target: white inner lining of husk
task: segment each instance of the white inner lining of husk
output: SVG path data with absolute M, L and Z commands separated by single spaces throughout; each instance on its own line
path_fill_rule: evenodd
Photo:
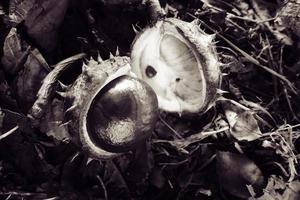
M 154 89 L 158 96 L 159 106 L 169 111 L 196 110 L 200 109 L 203 105 L 206 93 L 206 83 L 204 78 L 203 71 L 199 58 L 196 56 L 195 49 L 191 47 L 187 40 L 178 33 L 168 32 L 164 29 L 163 32 L 158 32 L 154 31 L 152 36 L 148 37 L 153 41 L 147 41 L 142 52 L 140 63 L 142 67 L 142 75 L 144 80 Z M 158 72 L 154 77 L 149 78 L 146 73 L 147 65 L 152 67 Z

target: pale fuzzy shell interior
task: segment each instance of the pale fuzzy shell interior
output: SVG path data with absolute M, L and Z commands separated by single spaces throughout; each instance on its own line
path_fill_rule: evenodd
M 210 105 L 207 98 L 215 99 L 216 88 L 219 86 L 220 78 L 219 64 L 212 44 L 213 37 L 202 32 L 196 25 L 175 19 L 168 19 L 166 20 L 157 22 L 155 26 L 147 29 L 139 36 L 134 43 L 131 56 L 132 62 L 132 67 L 134 72 L 151 86 L 157 94 L 160 108 L 169 112 L 190 113 L 200 112 L 207 109 Z M 212 85 L 213 91 L 209 91 Z

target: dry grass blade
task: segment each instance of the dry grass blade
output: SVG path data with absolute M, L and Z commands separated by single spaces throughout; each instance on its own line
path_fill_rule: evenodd
M 179 149 L 185 148 L 185 147 L 189 146 L 189 145 L 194 143 L 199 142 L 206 138 L 218 134 L 216 133 L 221 133 L 225 131 L 229 130 L 229 127 L 227 126 L 215 131 L 201 132 L 182 139 L 176 139 L 172 141 L 166 140 L 162 140 L 156 139 L 151 142 L 154 143 L 167 143 Z
M 18 125 L 16 126 L 7 132 L 1 135 L 0 136 L 0 140 L 1 140 L 7 137 L 13 133 L 20 128 L 19 127 Z

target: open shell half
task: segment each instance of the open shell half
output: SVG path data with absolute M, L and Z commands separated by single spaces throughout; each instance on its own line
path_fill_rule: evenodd
M 207 111 L 215 102 L 217 95 L 217 90 L 220 86 L 221 78 L 220 64 L 219 64 L 213 41 L 215 36 L 204 33 L 196 22 L 189 23 L 173 18 L 168 18 L 157 21 L 152 27 L 147 28 L 137 36 L 132 46 L 131 60 L 133 72 L 139 77 L 146 81 L 154 90 L 158 97 L 159 107 L 163 110 L 170 112 L 187 113 L 201 113 Z
M 109 159 L 129 150 L 136 148 L 137 144 L 144 142 L 151 134 L 157 120 L 158 108 L 158 104 L 156 96 L 150 86 L 143 81 L 133 76 L 129 62 L 129 57 L 113 57 L 103 62 L 99 57 L 98 61 L 92 59 L 83 64 L 81 73 L 72 85 L 68 86 L 61 85 L 62 91 L 57 93 L 64 98 L 65 116 L 62 125 L 68 127 L 71 140 L 89 154 L 89 156 L 98 159 Z M 34 105 L 31 113 L 31 117 L 41 119 L 43 112 L 43 99 L 48 99 L 50 92 L 44 92 L 51 86 L 44 83 L 39 93 L 45 96 L 40 96 Z M 45 82 L 54 83 L 49 81 L 55 72 L 51 71 Z
M 69 107 L 67 111 L 66 120 L 71 120 L 69 125 L 70 131 L 78 135 L 76 142 L 85 150 L 96 157 L 109 158 L 130 149 L 134 149 L 136 144 L 145 140 L 151 133 L 155 125 L 157 114 L 157 101 L 156 96 L 152 89 L 147 84 L 140 80 L 131 76 L 130 71 L 129 59 L 126 57 L 115 57 L 99 63 L 93 60 L 89 61 L 88 65 L 84 65 L 82 74 L 77 79 L 70 89 L 66 92 L 66 103 Z

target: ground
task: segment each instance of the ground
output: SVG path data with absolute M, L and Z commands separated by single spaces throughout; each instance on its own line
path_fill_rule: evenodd
M 123 1 L 94 0 L 90 1 L 76 0 L 8 0 L 0 3 L 0 57 L 0 199 L 229 199 L 276 199 L 295 200 L 300 198 L 299 166 L 300 156 L 300 73 L 299 28 L 298 17 L 300 12 L 298 0 L 283 1 L 241 0 L 228 1 L 216 0 L 161 0 L 160 2 L 168 17 L 175 17 L 188 22 L 198 19 L 199 26 L 206 34 L 215 34 L 214 43 L 223 76 L 220 90 L 222 94 L 208 112 L 185 115 L 160 111 L 158 121 L 150 139 L 135 149 L 110 160 L 91 159 L 67 138 L 62 139 L 65 134 L 57 135 L 57 131 L 49 131 L 49 125 L 34 126 L 27 116 L 45 76 L 61 61 L 77 54 L 84 53 L 87 59 L 91 56 L 95 58 L 100 54 L 103 59 L 108 59 L 111 52 L 115 55 L 117 48 L 122 56 L 130 56 L 131 45 L 136 35 L 135 31 L 141 31 L 148 25 L 152 25 L 147 7 L 140 0 Z M 71 84 L 81 72 L 81 62 L 77 61 L 58 78 L 66 85 Z

